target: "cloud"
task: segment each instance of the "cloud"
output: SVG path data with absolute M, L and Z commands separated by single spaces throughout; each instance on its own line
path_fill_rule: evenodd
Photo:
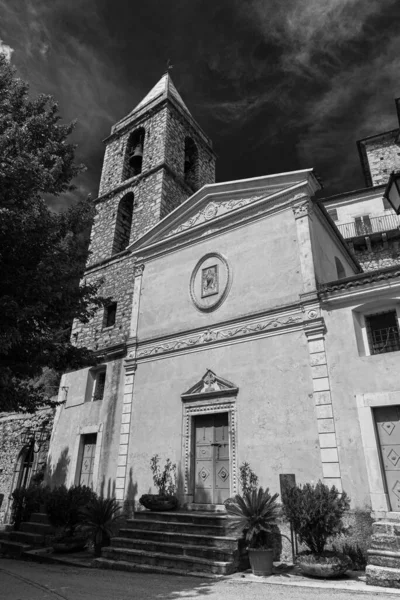
M 0 39 L 0 54 L 3 54 L 9 62 L 11 59 L 12 54 L 14 51 L 12 47 L 6 44 Z

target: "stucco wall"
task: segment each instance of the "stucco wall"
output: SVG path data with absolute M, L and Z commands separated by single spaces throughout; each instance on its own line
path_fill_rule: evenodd
M 361 508 L 370 506 L 369 488 L 355 396 L 357 394 L 400 390 L 399 352 L 395 352 L 369 356 L 359 356 L 352 313 L 353 305 L 324 311 L 327 333 L 325 341 L 330 379 L 337 440 L 338 442 L 343 488 L 351 497 L 355 506 Z
M 295 224 L 292 211 L 289 209 L 248 225 L 244 228 L 233 229 L 216 238 L 201 241 L 192 246 L 148 262 L 144 270 L 142 291 L 140 303 L 139 338 L 144 339 L 209 325 L 287 303 L 296 302 L 302 289 L 302 284 Z M 210 313 L 203 313 L 196 309 L 190 297 L 189 285 L 191 275 L 198 261 L 209 252 L 219 252 L 228 260 L 232 273 L 232 287 L 224 303 L 216 310 Z
M 311 235 L 316 278 L 319 283 L 323 283 L 338 279 L 337 269 L 335 263 L 335 256 L 340 260 L 346 272 L 346 276 L 350 276 L 357 272 L 338 241 L 334 237 L 330 235 L 326 227 L 323 226 L 318 215 L 313 214 L 311 218 Z
M 68 373 L 63 376 L 61 385 L 68 387 L 67 403 L 59 408 L 56 415 L 48 463 L 47 482 L 53 485 L 65 484 L 70 485 L 74 484 L 79 458 L 77 452 L 80 441 L 80 436 L 85 433 L 85 429 L 92 427 L 98 434 L 98 442 L 102 441 L 97 479 L 98 484 L 95 490 L 106 495 L 112 494 L 115 484 L 122 405 L 123 379 L 122 359 L 107 362 L 106 384 L 103 401 L 85 402 L 85 395 L 88 373 L 88 369 Z
M 132 467 L 132 476 L 139 494 L 150 492 L 153 488 L 149 463 L 151 456 L 158 453 L 163 461 L 168 457 L 179 465 L 180 481 L 182 485 L 182 423 L 183 409 L 181 394 L 202 378 L 208 368 L 240 387 L 237 399 L 237 427 L 238 465 L 247 460 L 258 475 L 261 485 L 270 487 L 271 491 L 279 491 L 279 473 L 295 473 L 298 482 L 317 481 L 322 475 L 317 427 L 313 401 L 308 395 L 313 391 L 306 338 L 301 330 L 290 334 L 254 339 L 249 341 L 139 364 L 135 378 L 128 464 Z

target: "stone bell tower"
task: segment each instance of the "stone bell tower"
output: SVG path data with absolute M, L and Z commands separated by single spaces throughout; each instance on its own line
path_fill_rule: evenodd
M 215 154 L 212 149 L 212 142 L 195 121 L 173 83 L 167 72 L 133 111 L 113 126 L 110 135 L 105 141 L 106 146 L 98 197 L 95 201 L 96 214 L 91 234 L 90 247 L 91 253 L 85 274 L 86 281 L 92 282 L 102 278 L 104 282 L 100 293 L 113 299 L 109 309 L 99 310 L 89 324 L 74 322 L 73 337 L 77 345 L 85 345 L 99 351 L 118 347 L 122 349 L 129 333 L 129 322 L 133 291 L 133 259 L 127 247 L 204 185 L 215 182 Z
M 97 214 L 91 237 L 91 264 L 101 261 L 119 253 L 179 205 L 203 185 L 215 182 L 215 157 L 211 141 L 196 123 L 174 85 L 167 72 L 134 110 L 112 127 L 110 136 L 105 140 L 106 148 L 97 203 Z

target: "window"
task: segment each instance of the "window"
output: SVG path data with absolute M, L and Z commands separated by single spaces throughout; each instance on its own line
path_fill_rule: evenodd
M 340 279 L 344 278 L 346 277 L 346 273 L 344 267 L 342 263 L 338 257 L 335 257 L 335 263 L 337 274 L 337 278 Z
M 97 434 L 88 434 L 83 436 L 82 437 L 82 450 L 81 461 L 79 471 L 79 475 L 78 484 L 87 486 L 92 487 L 93 481 L 93 475 L 95 455 L 96 446 L 97 438 Z
M 196 146 L 192 138 L 187 137 L 185 140 L 184 159 L 184 180 L 189 186 L 193 188 L 197 188 L 198 180 L 198 151 Z
M 123 180 L 125 180 L 140 174 L 142 171 L 142 165 L 144 149 L 144 144 L 145 132 L 144 128 L 140 128 L 132 133 L 129 137 L 126 149 L 125 159 L 124 163 Z
M 400 350 L 400 339 L 397 315 L 396 310 L 391 310 L 389 311 L 367 316 L 365 317 L 367 334 L 369 347 L 371 354 L 378 354 Z
M 122 252 L 129 244 L 132 224 L 133 212 L 135 205 L 135 198 L 133 192 L 128 192 L 120 201 L 118 207 L 115 228 L 112 255 Z
M 105 388 L 106 376 L 106 370 L 104 370 L 97 372 L 94 379 L 93 386 L 93 392 L 92 401 L 103 400 Z
M 104 321 L 104 326 L 105 328 L 114 326 L 116 321 L 116 319 L 117 303 L 111 303 L 105 308 Z
M 338 216 L 337 209 L 327 209 L 327 211 L 329 215 L 332 219 L 334 221 L 338 221 Z

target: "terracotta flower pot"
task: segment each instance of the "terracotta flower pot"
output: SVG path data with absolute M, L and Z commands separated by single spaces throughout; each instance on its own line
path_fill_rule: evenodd
M 312 577 L 325 579 L 339 577 L 345 574 L 346 571 L 351 568 L 352 565 L 350 560 L 347 556 L 339 554 L 335 554 L 327 552 L 321 555 L 306 554 L 297 556 L 296 563 L 304 575 Z
M 249 548 L 248 551 L 250 563 L 252 570 L 253 574 L 259 576 L 268 576 L 272 575 L 273 567 L 273 549 L 261 549 Z

